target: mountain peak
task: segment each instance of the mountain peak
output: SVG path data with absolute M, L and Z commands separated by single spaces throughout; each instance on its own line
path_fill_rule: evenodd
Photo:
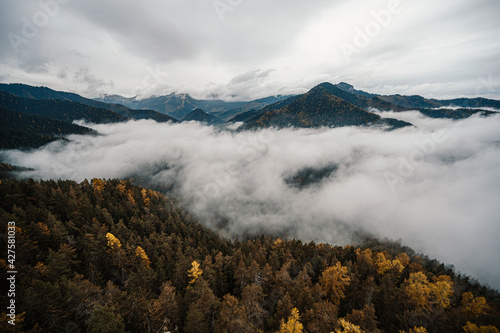
M 322 88 L 323 89 L 330 89 L 335 87 L 336 86 L 329 82 L 324 82 L 322 83 L 321 83 L 312 88 L 311 91 L 313 90 Z
M 335 85 L 340 89 L 350 91 L 348 90 L 354 89 L 354 86 L 345 82 L 341 82 Z

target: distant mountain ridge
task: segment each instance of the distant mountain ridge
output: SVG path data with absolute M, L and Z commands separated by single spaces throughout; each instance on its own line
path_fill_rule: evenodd
M 127 117 L 109 110 L 75 102 L 69 100 L 53 99 L 38 99 L 23 98 L 0 90 L 0 106 L 7 109 L 33 115 L 44 116 L 70 123 L 74 121 L 83 119 L 93 123 L 109 123 L 126 121 Z
M 150 109 L 168 115 L 177 119 L 181 119 L 193 110 L 200 109 L 204 110 L 208 113 L 223 112 L 237 108 L 247 103 L 248 102 L 227 102 L 220 100 L 197 100 L 186 94 L 171 93 L 163 96 L 154 96 L 144 99 L 128 98 L 116 95 L 105 95 L 95 100 L 108 103 L 120 103 L 130 108 L 137 109 Z
M 151 109 L 161 113 L 169 115 L 177 119 L 181 119 L 191 112 L 197 109 L 203 109 L 207 114 L 211 114 L 225 121 L 226 121 L 239 114 L 252 110 L 259 110 L 268 105 L 289 97 L 287 96 L 271 96 L 247 102 L 242 101 L 230 102 L 219 100 L 197 100 L 186 94 L 171 93 L 163 96 L 153 96 L 145 99 L 129 98 L 117 95 L 104 95 L 95 100 L 108 103 L 120 103 L 130 108 L 139 109 Z
M 341 90 L 330 83 L 322 83 L 301 96 L 280 102 L 270 106 L 261 113 L 247 120 L 241 129 L 251 129 L 273 127 L 281 128 L 288 127 L 301 127 L 305 128 L 326 126 L 333 127 L 375 125 L 377 124 L 384 125 L 394 128 L 411 125 L 411 124 L 393 119 L 388 122 L 376 114 L 369 112 L 349 101 L 365 106 L 379 103 L 384 106 L 390 105 L 386 102 L 379 102 L 377 100 L 351 94 Z
M 327 126 L 376 125 L 385 124 L 392 128 L 404 126 L 409 124 L 392 119 L 381 118 L 373 110 L 404 112 L 410 110 L 416 110 L 430 117 L 458 119 L 465 118 L 477 113 L 487 116 L 493 112 L 480 109 L 484 107 L 500 109 L 500 101 L 481 98 L 462 98 L 447 100 L 428 99 L 420 96 L 384 95 L 374 94 L 355 89 L 353 85 L 343 82 L 332 84 L 326 82 L 318 85 L 305 94 L 289 96 L 271 96 L 248 102 L 227 102 L 220 100 L 197 100 L 186 94 L 173 93 L 163 96 L 155 96 L 145 99 L 129 98 L 117 95 L 105 95 L 97 100 L 89 99 L 73 93 L 58 91 L 45 87 L 35 87 L 23 84 L 0 84 L 0 92 L 4 91 L 24 99 L 21 104 L 25 106 L 22 111 L 4 95 L 0 95 L 0 104 L 12 111 L 28 112 L 68 122 L 79 119 L 100 123 L 104 122 L 125 121 L 129 119 L 152 119 L 158 122 L 195 120 L 214 125 L 226 122 L 245 122 L 244 128 L 254 128 L 270 126 L 285 127 L 289 126 L 308 127 Z M 319 89 L 323 90 L 323 94 L 310 94 Z M 452 106 L 454 110 L 444 109 Z
M 263 127 L 307 127 L 330 126 L 330 127 L 368 125 L 385 125 L 391 128 L 397 128 L 410 125 L 411 124 L 390 118 L 375 119 L 378 115 L 372 114 L 372 110 L 401 112 L 416 110 L 429 117 L 457 119 L 466 118 L 474 114 L 479 114 L 486 116 L 496 113 L 491 111 L 480 109 L 482 107 L 500 108 L 500 101 L 481 98 L 444 100 L 427 99 L 420 96 L 405 96 L 397 95 L 385 96 L 372 94 L 356 89 L 351 85 L 344 82 L 333 84 L 326 82 L 318 85 L 305 94 L 292 97 L 267 106 L 260 110 L 253 110 L 237 115 L 228 121 L 233 122 L 246 122 L 240 129 L 253 129 Z M 459 109 L 438 109 L 453 106 Z M 323 94 L 313 93 L 321 90 Z
M 342 81 L 341 83 L 334 85 L 338 88 L 352 94 L 368 97 L 375 97 L 392 104 L 406 109 L 411 108 L 430 108 L 451 107 L 474 108 L 490 107 L 493 108 L 500 109 L 500 101 L 480 97 L 474 98 L 460 98 L 440 100 L 438 99 L 430 99 L 417 95 L 399 95 L 401 94 L 388 95 L 372 94 L 360 90 L 356 90 L 353 86 Z
M 177 121 L 177 119 L 171 117 L 152 110 L 133 110 L 123 105 L 106 103 L 97 101 L 83 97 L 77 94 L 66 92 L 58 91 L 45 87 L 36 87 L 23 84 L 11 83 L 13 84 L 0 84 L 0 91 L 7 92 L 22 98 L 36 100 L 55 100 L 76 102 L 77 103 L 111 111 L 127 118 L 138 119 L 153 119 L 159 122 Z

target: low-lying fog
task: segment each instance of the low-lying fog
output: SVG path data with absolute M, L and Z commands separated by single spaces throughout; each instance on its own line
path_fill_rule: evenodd
M 416 112 L 382 114 L 411 122 L 417 126 L 389 132 L 378 129 L 362 128 L 261 130 L 256 132 L 235 132 L 208 127 L 197 123 L 161 124 L 151 121 L 137 121 L 108 125 L 88 125 L 103 134 L 99 136 L 70 136 L 70 143 L 56 142 L 33 151 L 7 151 L 2 154 L 3 159 L 13 164 L 32 168 L 36 171 L 22 173 L 24 177 L 64 179 L 123 178 L 132 176 L 163 186 L 175 184 L 180 198 L 204 223 L 226 235 L 266 232 L 285 232 L 304 241 L 328 242 L 343 245 L 352 241 L 355 233 L 366 232 L 382 238 L 401 239 L 402 243 L 456 268 L 500 290 L 500 115 L 484 118 L 477 116 L 458 121 L 427 118 Z

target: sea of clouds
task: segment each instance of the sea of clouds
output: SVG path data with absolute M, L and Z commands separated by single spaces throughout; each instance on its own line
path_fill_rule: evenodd
M 171 188 L 186 206 L 206 225 L 226 236 L 265 233 L 285 233 L 305 241 L 327 242 L 342 245 L 352 242 L 359 233 L 397 240 L 447 264 L 453 264 L 458 270 L 500 290 L 500 114 L 486 118 L 477 116 L 462 120 L 430 119 L 417 112 L 391 113 L 378 113 L 410 122 L 416 126 L 391 131 L 375 128 L 266 129 L 253 132 L 237 131 L 206 126 L 194 122 L 175 124 L 145 120 L 103 125 L 85 124 L 100 132 L 97 136 L 69 136 L 70 142 L 58 141 L 32 151 L 11 150 L 2 153 L 2 159 L 12 164 L 28 167 L 34 170 L 21 173 L 22 177 L 65 179 L 120 178 L 133 177 L 162 188 Z M 296 187 L 288 181 L 306 168 L 320 170 L 325 167 L 332 172 L 315 183 Z

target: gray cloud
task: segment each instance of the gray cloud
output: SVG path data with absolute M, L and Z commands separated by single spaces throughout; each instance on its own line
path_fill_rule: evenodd
M 152 121 L 139 121 L 110 125 L 90 125 L 104 135 L 96 136 L 71 136 L 69 143 L 55 142 L 32 152 L 8 151 L 3 153 L 3 160 L 36 169 L 23 175 L 27 177 L 83 179 L 97 177 L 109 178 L 135 176 L 161 186 L 176 184 L 178 194 L 203 223 L 228 235 L 240 235 L 247 232 L 286 232 L 305 241 L 311 240 L 343 244 L 351 242 L 356 231 L 393 239 L 401 239 L 403 243 L 449 264 L 454 264 L 460 271 L 500 289 L 500 243 L 499 206 L 500 173 L 498 167 L 500 160 L 500 116 L 486 118 L 474 117 L 460 121 L 425 118 L 416 111 L 402 114 L 382 114 L 410 121 L 418 126 L 390 132 L 364 128 L 266 130 L 236 133 L 203 126 L 195 123 L 159 124 Z M 284 181 L 301 170 L 336 165 L 335 171 L 319 183 L 301 189 Z M 221 224 L 221 216 L 227 218 L 227 225 Z
M 140 86 L 147 69 L 159 67 L 170 74 L 167 82 L 153 93 L 187 92 L 200 97 L 215 95 L 225 98 L 259 98 L 267 95 L 293 93 L 299 89 L 308 88 L 320 78 L 334 77 L 380 93 L 424 94 L 430 97 L 483 96 L 500 99 L 500 49 L 496 41 L 500 31 L 500 22 L 495 18 L 500 11 L 500 3 L 494 0 L 468 1 L 400 1 L 403 12 L 391 17 L 390 23 L 373 36 L 366 47 L 360 48 L 348 64 L 340 48 L 341 43 L 354 43 L 358 28 L 362 30 L 375 21 L 373 13 L 388 9 L 388 1 L 382 0 L 305 2 L 292 0 L 225 2 L 230 7 L 221 16 L 211 0 L 169 1 L 148 0 L 139 3 L 132 1 L 72 1 L 63 5 L 32 38 L 15 53 L 7 36 L 11 31 L 21 35 L 25 18 L 32 22 L 34 15 L 43 11 L 38 1 L 4 0 L 0 4 L 0 56 L 2 73 L 9 73 L 8 80 L 38 85 L 50 83 L 52 88 L 88 94 L 86 87 L 77 83 L 68 84 L 67 80 L 58 76 L 62 68 L 73 74 L 84 65 L 97 76 L 116 83 L 108 92 L 129 95 L 134 87 Z M 255 70 L 274 70 L 269 75 L 236 86 L 232 79 Z M 478 89 L 484 77 L 492 76 L 488 89 Z
M 79 71 L 75 73 L 73 81 L 77 82 L 78 84 L 82 84 L 86 86 L 85 94 L 88 96 L 97 96 L 104 93 L 109 89 L 113 87 L 114 83 L 111 81 L 107 82 L 100 78 L 95 75 L 91 74 L 88 67 L 84 66 Z M 62 75 L 66 76 L 66 74 L 62 71 Z M 59 77 L 61 73 L 58 73 L 58 77 Z

